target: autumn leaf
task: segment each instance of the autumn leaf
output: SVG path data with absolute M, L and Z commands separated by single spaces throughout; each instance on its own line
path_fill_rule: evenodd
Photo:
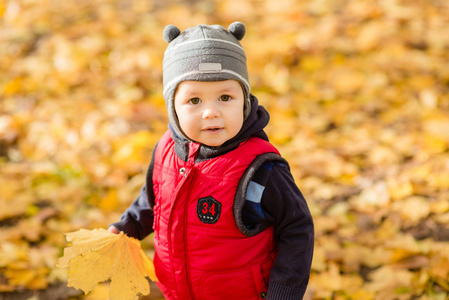
M 113 234 L 104 229 L 98 229 L 90 230 L 82 229 L 65 235 L 70 245 L 64 249 L 64 256 L 58 260 L 58 267 L 69 267 L 68 280 L 68 286 L 83 290 L 87 294 L 100 282 L 111 279 L 110 290 L 110 300 L 116 300 L 137 299 L 141 295 L 146 295 L 150 293 L 150 289 L 147 277 L 156 282 L 156 277 L 153 264 L 151 260 L 143 251 L 138 240 L 128 237 L 122 232 L 119 234 Z

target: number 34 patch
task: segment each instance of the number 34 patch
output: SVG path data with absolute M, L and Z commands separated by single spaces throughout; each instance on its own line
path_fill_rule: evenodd
M 205 198 L 201 198 L 198 200 L 197 209 L 197 214 L 201 222 L 209 224 L 212 224 L 217 222 L 221 213 L 221 203 L 214 199 L 214 198 L 210 196 Z

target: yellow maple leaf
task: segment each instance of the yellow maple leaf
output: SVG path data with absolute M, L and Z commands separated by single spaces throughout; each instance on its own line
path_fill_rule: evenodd
M 65 235 L 70 245 L 64 249 L 64 255 L 58 261 L 58 267 L 69 267 L 68 280 L 68 286 L 83 290 L 87 294 L 100 282 L 110 279 L 110 300 L 117 300 L 138 299 L 140 295 L 148 295 L 150 291 L 149 281 L 145 278 L 148 277 L 153 281 L 157 281 L 152 260 L 142 251 L 139 240 L 127 236 L 122 232 L 119 234 L 114 234 L 104 229 L 98 229 L 90 230 L 82 229 Z

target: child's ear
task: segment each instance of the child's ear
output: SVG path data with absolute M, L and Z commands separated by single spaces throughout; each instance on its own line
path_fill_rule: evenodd
M 234 22 L 228 27 L 228 31 L 238 40 L 242 40 L 246 32 L 246 29 L 244 24 L 240 22 Z
M 164 28 L 163 33 L 163 37 L 166 42 L 169 43 L 175 39 L 181 33 L 179 29 L 176 26 L 172 25 L 168 25 Z

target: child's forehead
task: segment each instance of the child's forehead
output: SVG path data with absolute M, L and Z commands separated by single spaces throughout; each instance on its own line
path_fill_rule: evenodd
M 204 90 L 205 88 L 209 89 L 213 89 L 218 91 L 222 91 L 243 90 L 239 82 L 235 80 L 229 79 L 231 80 L 217 81 L 184 81 L 179 84 L 177 90 L 178 91 L 182 90 L 184 92 L 195 92 L 199 90 Z

